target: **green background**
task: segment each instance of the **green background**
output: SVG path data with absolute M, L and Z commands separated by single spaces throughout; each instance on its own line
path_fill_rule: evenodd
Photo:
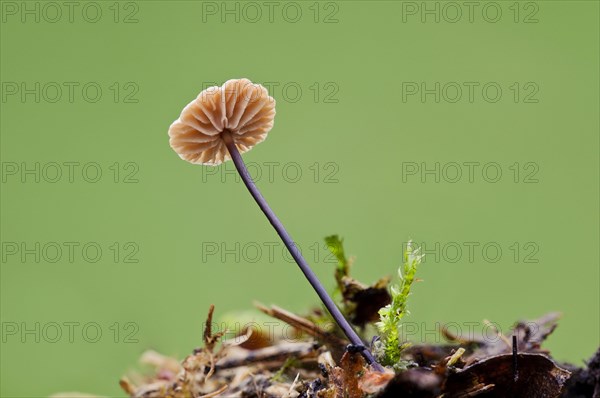
M 252 308 L 253 299 L 303 312 L 317 300 L 295 265 L 285 260 L 279 243 L 271 259 L 266 245 L 278 239 L 241 184 L 222 169 L 206 169 L 179 160 L 168 144 L 167 127 L 206 84 L 244 76 L 256 82 L 273 82 L 278 117 L 267 141 L 243 157 L 264 172 L 258 184 L 325 284 L 333 287 L 332 266 L 320 241 L 331 232 L 344 236 L 347 252 L 358 256 L 352 273 L 365 282 L 396 273 L 404 242 L 411 238 L 425 245 L 429 253 L 412 298 L 410 321 L 431 332 L 437 323 L 496 321 L 505 331 L 514 321 L 558 310 L 564 314 L 558 329 L 545 345 L 559 359 L 581 364 L 599 345 L 598 163 L 599 9 L 597 1 L 546 1 L 518 3 L 519 15 L 515 23 L 515 2 L 497 2 L 503 14 L 496 24 L 484 19 L 480 2 L 470 22 L 467 14 L 454 24 L 447 3 L 440 2 L 441 21 L 403 13 L 410 4 L 388 1 L 296 2 L 303 14 L 295 24 L 293 10 L 278 2 L 271 22 L 261 1 L 263 16 L 253 24 L 254 10 L 239 4 L 239 18 L 203 13 L 222 2 L 168 1 L 121 2 L 115 23 L 115 2 L 97 2 L 103 13 L 98 23 L 87 22 L 80 12 L 88 2 L 78 3 L 72 23 L 65 15 L 54 23 L 52 9 L 40 9 L 40 21 L 13 13 L 3 0 L 1 35 L 1 151 L 3 166 L 2 209 L 1 324 L 1 397 L 38 397 L 61 391 L 83 391 L 111 396 L 123 395 L 116 381 L 135 365 L 140 354 L 149 347 L 181 358 L 201 343 L 201 328 L 209 303 L 215 303 L 217 316 Z M 404 161 L 430 167 L 466 162 L 497 163 L 504 174 L 496 184 L 484 180 L 479 166 L 471 184 L 465 172 L 456 184 L 428 175 L 403 176 Z M 464 95 L 453 104 L 451 90 L 436 103 L 432 95 L 402 97 L 406 83 L 479 83 L 472 102 Z M 65 334 L 54 344 L 50 335 L 22 334 L 21 328 L 48 327 L 53 322 L 97 323 L 104 334 L 98 343 L 89 343 L 77 328 L 72 343 Z M 72 263 L 65 253 L 54 263 L 29 256 L 7 253 L 12 244 L 79 243 Z M 55 103 L 51 84 L 36 103 L 34 95 L 7 94 L 23 82 L 28 85 L 71 82 L 79 84 L 70 103 L 66 90 Z M 73 183 L 65 175 L 53 184 L 51 175 L 11 175 L 10 167 L 36 167 L 50 174 L 53 163 L 78 162 Z M 104 250 L 95 264 L 82 258 L 81 246 L 94 241 Z M 104 90 L 97 103 L 84 99 L 80 88 L 94 81 Z M 503 89 L 498 102 L 487 102 L 480 88 L 491 81 Z M 103 176 L 94 184 L 80 175 L 84 165 L 96 162 Z M 451 247 L 467 242 L 479 245 L 471 262 L 465 250 L 457 261 Z M 490 242 L 503 250 L 497 262 L 485 260 L 480 249 Z M 214 244 L 235 250 L 240 255 L 208 255 L 204 249 Z M 125 255 L 137 247 L 137 263 L 125 262 Z M 522 86 L 517 102 L 510 87 L 517 81 Z M 535 249 L 537 263 L 525 262 L 525 255 Z M 268 162 L 276 162 L 273 178 L 267 179 Z M 523 99 L 535 87 L 534 104 Z M 262 247 L 258 262 L 254 252 L 242 250 Z M 513 163 L 522 169 L 515 183 Z M 538 182 L 524 182 L 531 171 Z M 117 259 L 114 255 L 114 241 L 121 247 Z M 114 183 L 114 162 L 121 171 Z M 135 343 L 125 338 L 133 330 Z M 6 333 L 15 324 L 19 333 Z M 138 330 L 124 328 L 131 321 Z M 113 335 L 116 321 L 121 334 Z

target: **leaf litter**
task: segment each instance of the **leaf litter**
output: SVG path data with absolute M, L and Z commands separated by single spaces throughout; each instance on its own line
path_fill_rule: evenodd
M 256 303 L 256 307 L 261 312 L 284 323 L 288 330 L 287 334 L 267 333 L 251 326 L 243 328 L 231 338 L 228 330 L 213 330 L 214 304 L 209 307 L 202 337 L 203 345 L 181 361 L 151 350 L 142 354 L 139 364 L 151 367 L 152 371 L 143 373 L 130 373 L 119 381 L 121 388 L 130 398 L 208 398 L 215 397 L 248 398 L 386 398 L 399 397 L 422 398 L 554 398 L 600 398 L 600 348 L 583 367 L 557 363 L 542 345 L 548 336 L 556 330 L 560 314 L 551 313 L 530 321 L 519 321 L 505 334 L 497 332 L 497 339 L 457 335 L 446 329 L 439 331 L 448 343 L 410 345 L 405 342 L 398 342 L 403 367 L 387 366 L 384 372 L 377 371 L 367 364 L 360 352 L 361 347 L 352 346 L 323 309 L 316 308 L 306 314 L 296 314 L 277 306 L 267 306 Z M 336 235 L 325 240 L 338 260 L 335 277 L 344 315 L 361 331 L 380 320 L 381 308 L 389 305 L 397 298 L 390 286 L 390 278 L 382 278 L 372 285 L 366 285 L 349 276 L 351 261 L 345 257 L 341 240 Z M 94 397 L 84 393 L 60 393 L 51 398 Z

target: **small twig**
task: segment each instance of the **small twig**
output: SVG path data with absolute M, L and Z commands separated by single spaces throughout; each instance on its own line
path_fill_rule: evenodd
M 286 398 L 291 397 L 291 394 L 294 390 L 299 379 L 300 373 L 297 373 L 297 375 L 295 378 L 288 391 L 282 398 Z
M 277 306 L 267 307 L 259 303 L 255 303 L 255 305 L 261 312 L 280 320 L 318 339 L 334 345 L 342 347 L 346 345 L 345 341 L 335 335 L 324 330 L 314 323 L 309 320 Z
M 496 333 L 499 338 L 506 344 L 508 348 L 512 347 L 511 341 L 503 334 L 499 331 L 493 323 L 486 319 L 483 320 L 484 325 L 493 329 Z
M 519 377 L 518 368 L 518 345 L 517 336 L 513 334 L 512 339 L 512 347 L 513 369 L 513 378 L 514 382 L 517 382 Z
M 451 356 L 447 362 L 446 366 L 453 366 L 462 356 L 465 352 L 465 349 L 461 347 L 459 348 L 458 348 L 456 352 Z
M 120 387 L 128 394 L 131 396 L 135 395 L 136 386 L 131 383 L 126 377 L 123 377 L 119 382 Z
M 317 355 L 312 343 L 285 343 L 256 350 L 244 350 L 235 357 L 230 356 L 217 362 L 216 369 L 219 370 L 233 368 L 241 366 L 245 366 L 251 363 L 272 361 L 279 360 L 285 360 L 292 356 L 296 357 L 300 359 L 311 357 L 316 357 Z
M 203 338 L 205 345 L 205 349 L 212 353 L 214 347 L 217 342 L 227 331 L 221 331 L 213 335 L 212 332 L 212 322 L 214 310 L 214 305 L 211 303 L 205 324 L 205 328 Z
M 207 318 L 205 322 L 205 326 L 204 335 L 203 334 L 204 341 L 207 346 L 212 334 L 212 321 L 214 310 L 214 304 L 211 304 L 208 313 Z
M 217 396 L 227 390 L 228 386 L 229 385 L 224 385 L 219 389 L 213 392 L 203 395 L 202 395 L 198 398 L 212 398 Z
M 227 331 L 221 331 L 214 335 L 212 333 L 212 322 L 214 310 L 214 304 L 210 305 L 205 325 L 205 329 L 203 335 L 204 345 L 205 343 L 204 351 L 208 354 L 209 358 L 209 370 L 205 378 L 208 379 L 214 374 L 215 368 L 215 356 L 213 352 L 215 345 L 219 340 Z

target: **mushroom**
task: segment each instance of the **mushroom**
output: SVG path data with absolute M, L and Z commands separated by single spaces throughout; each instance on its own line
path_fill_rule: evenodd
M 231 159 L 250 193 L 273 227 L 327 309 L 350 341 L 353 349 L 359 349 L 367 362 L 377 371 L 384 372 L 383 368 L 374 358 L 371 352 L 365 348 L 360 338 L 335 304 L 304 258 L 294 242 L 257 187 L 250 175 L 241 156 L 255 145 L 265 140 L 268 133 L 273 126 L 275 113 L 275 101 L 263 86 L 253 83 L 247 79 L 235 79 L 226 81 L 221 87 L 215 86 L 202 91 L 197 98 L 186 106 L 179 117 L 169 128 L 170 145 L 181 158 L 191 163 L 215 166 Z

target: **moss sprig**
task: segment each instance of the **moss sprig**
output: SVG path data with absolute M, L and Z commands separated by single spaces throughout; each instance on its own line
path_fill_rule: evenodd
M 391 285 L 390 290 L 392 302 L 379 310 L 380 321 L 375 324 L 380 334 L 380 336 L 375 348 L 376 355 L 379 357 L 382 364 L 387 366 L 391 366 L 399 370 L 408 366 L 401 359 L 402 350 L 409 344 L 400 341 L 400 333 L 402 325 L 402 319 L 409 314 L 407 307 L 408 298 L 410 294 L 412 285 L 415 280 L 416 271 L 421 263 L 423 256 L 420 252 L 420 248 L 416 247 L 412 241 L 409 241 L 404 252 L 403 264 L 398 270 L 400 285 Z

